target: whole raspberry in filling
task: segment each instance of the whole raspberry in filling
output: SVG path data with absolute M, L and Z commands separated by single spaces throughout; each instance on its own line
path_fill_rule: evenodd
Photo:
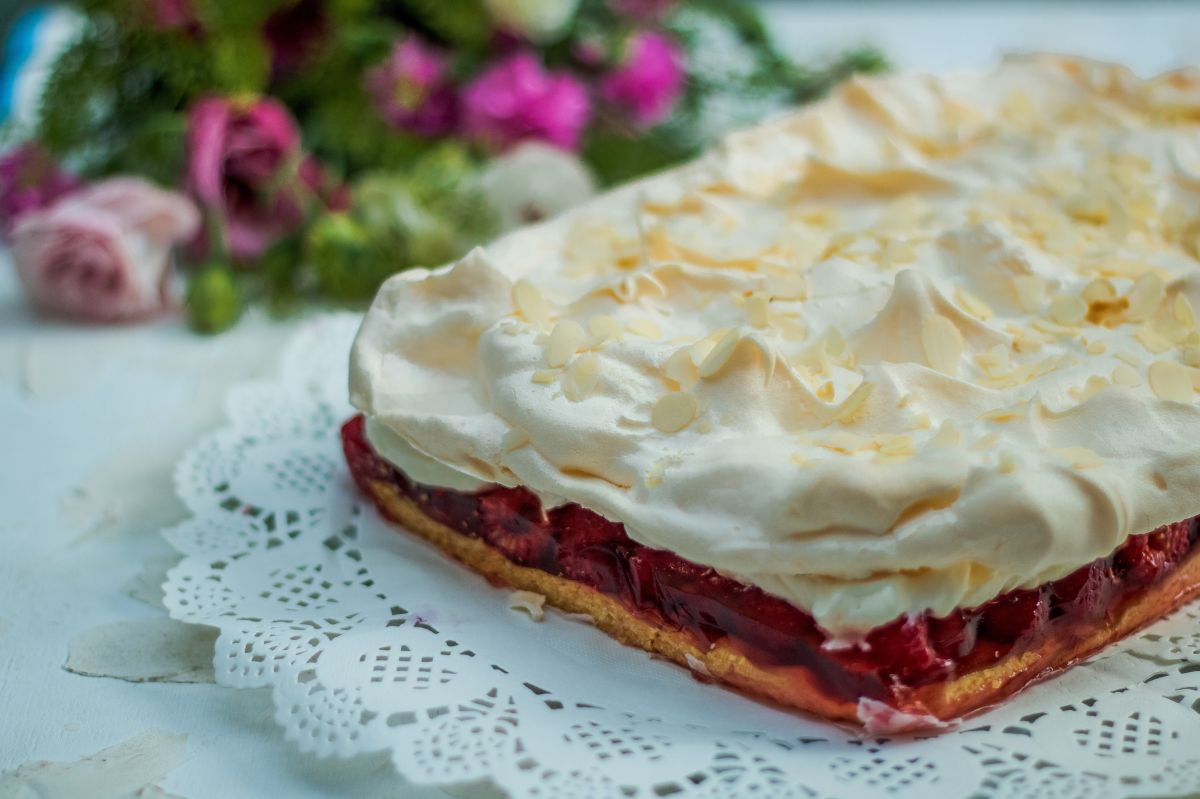
M 887 696 L 897 686 L 917 686 L 946 679 L 1036 646 L 1048 636 L 1081 636 L 1103 615 L 1115 613 L 1122 603 L 1170 572 L 1191 551 L 1199 535 L 1196 520 L 1184 520 L 1129 539 L 1111 555 L 1088 564 L 1060 579 L 1035 588 L 1010 591 L 978 607 L 958 609 L 944 617 L 911 613 L 874 629 L 850 644 L 832 641 L 809 614 L 786 601 L 666 551 L 648 548 L 627 537 L 623 526 L 575 503 L 545 510 L 536 495 L 523 488 L 494 487 L 470 494 L 415 484 L 373 452 L 365 438 L 362 416 L 353 418 L 342 428 L 343 444 L 352 475 L 365 488 L 373 481 L 384 481 L 413 501 L 427 516 L 467 536 L 481 538 L 515 564 L 545 571 L 590 587 L 621 602 L 630 611 L 658 625 L 686 632 L 702 650 L 723 640 L 761 666 L 805 667 L 834 695 L 850 698 Z

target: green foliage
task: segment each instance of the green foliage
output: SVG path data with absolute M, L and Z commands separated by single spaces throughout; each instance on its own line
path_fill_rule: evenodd
M 231 327 L 239 318 L 243 306 L 242 293 L 230 268 L 223 264 L 209 264 L 190 277 L 185 300 L 188 324 L 195 331 L 206 334 L 219 333 Z
M 438 266 L 496 232 L 495 214 L 477 187 L 483 154 L 459 142 L 433 142 L 395 129 L 376 111 L 365 76 L 410 32 L 445 48 L 455 82 L 466 82 L 498 55 L 494 27 L 483 0 L 324 0 L 314 41 L 305 43 L 306 62 L 294 69 L 282 68 L 263 30 L 272 15 L 297 7 L 303 0 L 190 0 L 196 20 L 171 31 L 155 27 L 153 5 L 145 0 L 73 0 L 87 18 L 85 31 L 56 62 L 44 91 L 37 139 L 85 177 L 138 173 L 166 186 L 179 186 L 188 155 L 185 142 L 188 110 L 199 97 L 214 95 L 246 99 L 268 94 L 287 105 L 301 127 L 304 151 L 316 157 L 333 187 L 341 181 L 352 187 L 352 208 L 335 214 L 316 204 L 306 225 L 278 243 L 248 271 L 212 263 L 191 274 L 187 297 L 188 323 L 201 332 L 217 332 L 234 323 L 247 301 L 264 301 L 277 312 L 319 297 L 356 302 L 369 298 L 386 276 L 414 265 Z M 625 181 L 693 157 L 726 125 L 748 121 L 767 107 L 814 99 L 851 73 L 877 71 L 886 65 L 878 52 L 864 47 L 818 67 L 800 66 L 777 49 L 754 4 L 740 0 L 689 0 L 661 25 L 687 52 L 688 76 L 673 118 L 650 130 L 639 130 L 600 103 L 585 135 L 582 156 L 604 185 Z M 559 40 L 538 46 L 545 65 L 591 82 L 619 62 L 636 25 L 615 13 L 609 0 L 582 0 L 574 23 Z M 600 63 L 579 57 L 584 42 Z M 728 109 L 740 105 L 750 108 L 737 118 Z M 208 219 L 210 230 L 223 229 L 219 220 Z

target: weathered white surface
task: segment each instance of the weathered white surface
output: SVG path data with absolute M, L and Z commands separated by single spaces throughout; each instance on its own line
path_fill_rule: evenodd
M 167 791 L 193 799 L 230 796 L 345 797 L 403 796 L 409 799 L 445 796 L 434 790 L 401 785 L 383 756 L 346 761 L 319 760 L 300 754 L 277 729 L 265 691 L 234 691 L 210 685 L 144 684 L 85 678 L 62 670 L 71 638 L 85 630 L 120 620 L 160 618 L 161 613 L 128 595 L 127 584 L 142 572 L 145 560 L 171 553 L 156 531 L 184 517 L 171 486 L 170 470 L 187 444 L 222 421 L 221 400 L 228 386 L 274 370 L 279 349 L 295 327 L 251 317 L 229 334 L 212 340 L 194 337 L 172 319 L 142 327 L 98 329 L 34 319 L 20 302 L 12 272 L 0 262 L 0 581 L 0 771 L 36 759 L 71 762 L 155 727 L 188 734 L 187 760 L 160 782 Z M 934 68 L 988 64 L 1003 50 L 1036 48 L 1068 50 L 1127 61 L 1143 72 L 1200 60 L 1200 9 L 1193 3 L 1063 4 L 847 3 L 779 4 L 769 6 L 773 30 L 797 53 L 827 52 L 852 41 L 874 39 L 903 67 Z

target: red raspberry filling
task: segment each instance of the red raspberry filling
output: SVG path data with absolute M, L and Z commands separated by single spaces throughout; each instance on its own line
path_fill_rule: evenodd
M 649 548 L 629 539 L 621 525 L 573 503 L 545 511 L 536 495 L 523 488 L 494 487 L 470 494 L 415 483 L 373 451 L 365 437 L 363 416 L 356 416 L 342 427 L 343 449 L 355 480 L 365 489 L 370 481 L 385 481 L 412 500 L 428 517 L 465 535 L 483 540 L 517 565 L 535 568 L 590 586 L 655 625 L 687 632 L 701 650 L 725 639 L 759 667 L 803 667 L 815 676 L 830 695 L 853 700 L 863 697 L 885 699 L 900 689 L 952 678 L 1029 649 L 1047 636 L 1082 638 L 1101 620 L 1118 611 L 1124 599 L 1161 579 L 1187 555 L 1200 535 L 1199 516 L 1130 538 L 1113 553 L 1039 588 L 1009 591 L 978 607 L 959 609 L 944 618 L 923 614 L 904 616 L 872 630 L 855 644 L 824 646 L 830 639 L 809 614 L 786 601 L 666 551 Z

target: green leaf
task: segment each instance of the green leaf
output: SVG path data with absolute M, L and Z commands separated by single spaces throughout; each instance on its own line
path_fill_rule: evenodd
M 271 53 L 263 38 L 256 32 L 234 33 L 210 39 L 210 49 L 212 69 L 218 89 L 224 93 L 261 93 L 266 89 L 271 69 Z

